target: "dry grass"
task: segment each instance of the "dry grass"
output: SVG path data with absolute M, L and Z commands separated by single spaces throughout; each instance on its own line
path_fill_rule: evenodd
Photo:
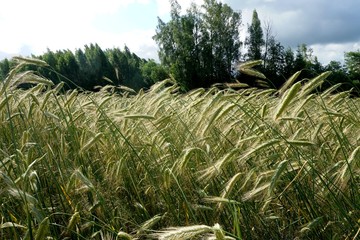
M 353 239 L 358 235 L 360 226 L 360 167 L 359 156 L 360 134 L 360 100 L 348 97 L 348 93 L 311 95 L 311 88 L 317 86 L 323 75 L 301 88 L 297 85 L 282 89 L 283 99 L 274 97 L 273 91 L 200 89 L 181 95 L 171 80 L 155 84 L 151 90 L 133 95 L 126 93 L 112 95 L 110 87 L 96 93 L 81 93 L 74 91 L 59 93 L 61 86 L 52 86 L 45 80 L 32 77 L 32 73 L 23 73 L 20 79 L 39 83 L 30 90 L 15 89 L 18 66 L 0 86 L 0 187 L 0 239 L 31 239 L 47 237 L 81 239 L 144 239 L 155 236 L 161 239 L 169 239 L 179 233 L 185 236 L 213 239 L 281 239 L 285 238 L 336 239 L 342 238 Z

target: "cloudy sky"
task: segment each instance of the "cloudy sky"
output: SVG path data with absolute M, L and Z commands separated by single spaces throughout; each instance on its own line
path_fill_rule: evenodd
M 157 58 L 157 47 L 152 38 L 154 34 L 158 16 L 164 20 L 169 19 L 170 6 L 167 0 L 27 0 L 2 1 L 0 11 L 0 27 L 1 31 L 0 44 L 0 59 L 18 54 L 25 56 L 32 54 L 38 55 L 44 53 L 48 48 L 53 51 L 65 49 L 75 50 L 91 43 L 98 43 L 103 49 L 117 47 L 122 48 L 126 45 L 141 57 L 146 58 Z M 240 10 L 243 15 L 243 27 L 244 33 L 251 20 L 252 10 L 256 9 L 262 22 L 271 22 L 273 33 L 284 46 L 289 46 L 295 49 L 298 44 L 305 43 L 314 49 L 314 53 L 324 65 L 331 60 L 343 61 L 344 51 L 355 51 L 360 49 L 360 17 L 358 13 L 360 6 L 360 0 L 252 0 L 221 0 L 236 10 Z M 185 10 L 192 1 L 188 0 L 177 0 Z M 203 0 L 195 0 L 194 2 L 201 4 Z

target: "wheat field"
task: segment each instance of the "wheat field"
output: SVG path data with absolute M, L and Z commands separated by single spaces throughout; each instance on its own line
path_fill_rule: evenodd
M 179 93 L 177 85 L 171 79 L 156 84 L 148 91 L 133 94 L 130 89 L 122 88 L 121 93 L 112 87 L 106 87 L 97 92 L 62 91 L 62 84 L 56 86 L 32 72 L 21 72 L 22 65 L 34 64 L 46 67 L 46 63 L 35 60 L 22 59 L 0 86 L 0 239 L 305 239 L 355 239 L 360 236 L 360 100 L 349 96 L 348 92 L 334 93 L 336 86 L 320 94 L 314 94 L 313 90 L 321 84 L 330 73 L 325 73 L 307 82 L 301 81 L 294 84 L 286 84 L 279 91 L 250 89 L 237 90 L 197 89 L 185 94 Z M 33 87 L 25 90 L 15 87 L 22 82 L 34 83 Z

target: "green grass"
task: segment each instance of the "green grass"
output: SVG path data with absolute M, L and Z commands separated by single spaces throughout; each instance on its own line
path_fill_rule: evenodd
M 101 239 L 193 239 L 197 236 L 214 239 L 356 239 L 360 234 L 360 100 L 349 97 L 348 93 L 331 94 L 327 92 L 316 95 L 310 93 L 327 74 L 323 74 L 301 87 L 297 85 L 280 91 L 281 97 L 275 97 L 273 90 L 262 91 L 254 89 L 240 90 L 197 89 L 186 94 L 178 93 L 177 86 L 169 80 L 154 85 L 151 90 L 136 95 L 111 93 L 111 87 L 96 93 L 81 93 L 74 91 L 59 93 L 61 86 L 52 86 L 48 81 L 34 77 L 31 72 L 16 76 L 18 66 L 0 86 L 0 239 L 7 239 Z M 39 82 L 34 88 L 27 90 L 15 89 L 16 81 Z

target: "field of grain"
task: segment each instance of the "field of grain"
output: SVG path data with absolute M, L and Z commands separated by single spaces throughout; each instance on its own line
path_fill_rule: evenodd
M 133 94 L 124 88 L 121 93 L 113 93 L 113 88 L 107 87 L 96 93 L 84 93 L 76 91 L 61 92 L 61 85 L 52 86 L 50 82 L 29 72 L 22 73 L 21 65 L 14 69 L 0 87 L 0 239 L 274 239 L 355 239 L 360 236 L 360 100 L 349 97 L 348 93 L 331 93 L 336 87 L 320 94 L 312 93 L 330 73 L 325 73 L 310 81 L 289 84 L 279 91 L 250 89 L 242 90 L 197 89 L 185 94 L 179 94 L 176 84 L 169 80 L 154 85 L 149 91 Z M 33 88 L 22 90 L 15 87 L 20 82 L 36 83 Z M 19 64 L 43 64 L 28 61 Z

